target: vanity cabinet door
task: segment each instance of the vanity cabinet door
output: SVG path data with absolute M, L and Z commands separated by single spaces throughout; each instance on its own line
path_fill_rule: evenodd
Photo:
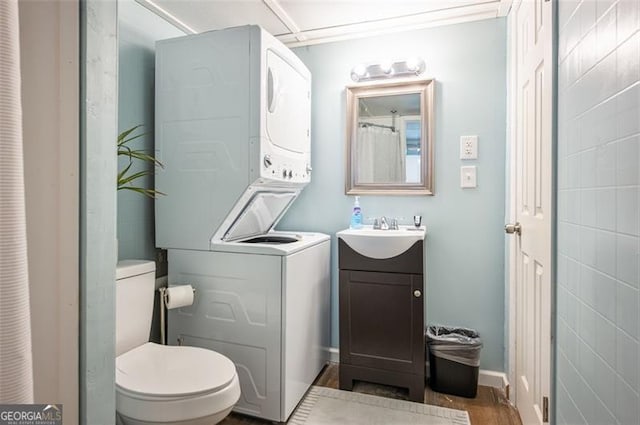
M 340 270 L 340 363 L 344 364 L 413 374 L 423 374 L 425 365 L 424 326 L 423 275 Z

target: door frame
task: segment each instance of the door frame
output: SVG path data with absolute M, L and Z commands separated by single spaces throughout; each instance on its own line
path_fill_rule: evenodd
M 79 424 L 114 424 L 116 407 L 115 366 L 115 276 L 117 259 L 116 250 L 116 220 L 117 212 L 115 182 L 117 173 L 117 159 L 115 142 L 117 138 L 118 50 L 118 2 L 97 0 L 75 0 L 79 2 L 80 36 L 80 175 L 80 215 L 79 240 L 80 247 L 79 268 L 80 290 L 80 372 Z
M 507 157 L 506 161 L 508 184 L 508 200 L 505 204 L 505 223 L 514 223 L 516 216 L 516 184 L 515 180 L 516 170 L 516 157 L 515 153 L 517 136 L 517 113 L 516 104 L 517 82 L 516 74 L 517 42 L 515 38 L 516 22 L 512 13 L 523 0 L 515 0 L 512 4 L 509 12 L 507 26 L 507 44 L 508 48 L 507 57 L 508 92 L 507 105 Z M 507 307 L 508 323 L 508 382 L 516 384 L 516 309 L 517 305 L 516 296 L 516 238 L 505 234 L 506 242 L 506 248 L 505 253 L 507 257 L 505 275 L 508 280 L 507 291 L 508 303 Z M 510 402 L 515 406 L 517 385 L 509 385 L 507 396 Z

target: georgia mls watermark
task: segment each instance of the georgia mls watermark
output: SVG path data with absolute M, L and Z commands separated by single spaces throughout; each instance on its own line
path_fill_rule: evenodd
M 62 425 L 62 404 L 0 404 L 0 425 Z

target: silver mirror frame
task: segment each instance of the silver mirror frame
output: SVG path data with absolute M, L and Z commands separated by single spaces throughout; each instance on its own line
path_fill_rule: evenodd
M 346 86 L 346 141 L 345 194 L 352 195 L 434 195 L 433 177 L 434 127 L 434 79 L 403 79 L 391 81 L 387 80 L 355 84 Z M 403 94 L 420 94 L 421 119 L 426 125 L 421 125 L 421 182 L 401 184 L 377 183 L 357 184 L 356 179 L 356 160 L 355 149 L 357 138 L 358 108 L 358 99 L 365 97 L 385 96 Z

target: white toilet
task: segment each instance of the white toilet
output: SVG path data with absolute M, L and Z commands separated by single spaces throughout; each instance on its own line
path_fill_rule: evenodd
M 155 263 L 147 261 L 127 260 L 118 263 L 116 277 L 116 404 L 118 422 L 127 425 L 171 424 L 176 425 L 211 425 L 219 422 L 228 415 L 240 396 L 239 380 L 233 362 L 226 357 L 214 351 L 195 347 L 159 345 L 148 341 L 150 332 L 153 312 L 155 280 Z

